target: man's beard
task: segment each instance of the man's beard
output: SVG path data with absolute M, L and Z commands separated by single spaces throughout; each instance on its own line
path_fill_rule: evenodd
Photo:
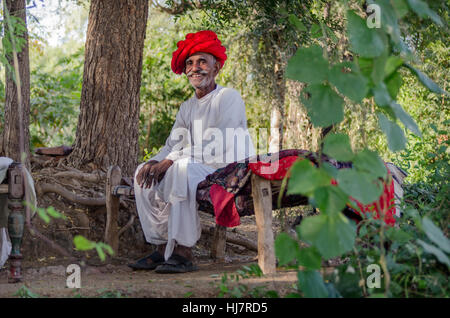
M 202 70 L 195 72 L 191 71 L 186 74 L 188 78 L 191 85 L 196 89 L 200 89 L 209 86 L 214 78 L 213 76 L 209 76 L 209 74 L 208 72 L 204 70 Z M 191 81 L 191 75 L 195 75 L 193 74 L 199 74 L 204 75 L 204 77 L 202 81 L 198 84 L 196 84 L 194 85 Z

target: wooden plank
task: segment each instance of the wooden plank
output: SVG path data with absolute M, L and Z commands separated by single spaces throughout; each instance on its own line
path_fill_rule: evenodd
M 121 185 L 122 186 L 115 186 L 114 190 L 113 188 L 113 193 L 115 196 L 119 196 L 124 195 L 129 197 L 133 197 L 135 196 L 134 192 L 134 188 L 129 186 L 125 186 Z
M 276 264 L 274 246 L 274 239 L 272 225 L 272 193 L 270 181 L 262 178 L 252 173 L 251 181 L 252 183 L 252 194 L 254 206 L 255 216 L 258 233 L 258 263 L 264 274 L 271 274 L 276 272 Z
M 121 180 L 121 171 L 120 167 L 116 166 L 111 166 L 108 170 L 107 174 L 106 185 L 105 194 L 106 192 L 106 200 L 107 218 L 105 232 L 105 242 L 111 246 L 117 256 L 118 251 L 119 241 L 119 237 L 118 216 L 119 212 L 120 198 L 113 195 L 113 191 L 115 186 L 119 185 Z
M 214 231 L 213 239 L 210 252 L 211 253 L 211 257 L 216 260 L 223 261 L 225 260 L 226 238 L 226 227 L 216 224 Z
M 8 185 L 9 184 L 0 184 L 0 194 L 7 194 L 9 192 Z

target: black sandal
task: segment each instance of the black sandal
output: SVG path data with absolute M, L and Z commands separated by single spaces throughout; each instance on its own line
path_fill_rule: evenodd
M 167 261 L 160 265 L 156 268 L 155 272 L 160 273 L 183 273 L 190 272 L 198 270 L 198 269 L 193 263 L 193 262 L 182 256 L 174 253 Z
M 156 268 L 158 266 L 164 263 L 164 258 L 162 254 L 157 251 L 156 251 L 151 254 L 141 259 L 134 263 L 130 264 L 128 264 L 129 267 L 135 270 L 152 270 Z M 152 263 L 148 263 L 147 260 L 148 259 L 152 260 Z

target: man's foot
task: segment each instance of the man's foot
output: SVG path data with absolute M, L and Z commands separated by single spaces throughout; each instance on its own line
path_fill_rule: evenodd
M 134 263 L 130 264 L 128 264 L 129 267 L 135 270 L 153 270 L 159 265 L 163 264 L 165 259 L 164 258 L 164 254 L 165 244 L 163 245 L 158 245 L 157 250 L 155 251 L 151 254 L 141 259 Z
M 192 261 L 178 254 L 173 253 L 171 257 L 166 261 L 162 264 L 156 267 L 155 272 L 160 273 L 183 273 L 190 272 L 198 270 L 198 268 L 194 265 Z
M 193 263 L 193 256 L 191 248 L 181 245 L 177 245 L 175 248 L 173 253 L 171 257 L 161 265 L 157 266 L 155 272 L 160 273 L 182 273 L 194 271 L 199 270 Z

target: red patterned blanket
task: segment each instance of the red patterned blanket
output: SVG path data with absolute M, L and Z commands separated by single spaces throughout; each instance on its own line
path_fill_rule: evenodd
M 304 150 L 291 149 L 272 154 L 260 155 L 237 162 L 232 163 L 207 176 L 197 187 L 197 200 L 200 210 L 214 215 L 217 224 L 228 227 L 233 227 L 240 224 L 240 217 L 254 214 L 251 192 L 251 174 L 255 173 L 269 180 L 282 180 L 294 162 L 303 159 L 308 159 L 317 166 L 319 158 L 317 153 Z M 361 219 L 361 213 L 376 213 L 375 218 L 379 217 L 379 213 L 387 204 L 389 208 L 384 219 L 387 224 L 391 225 L 395 223 L 395 208 L 393 204 L 394 196 L 394 185 L 392 181 L 390 185 L 385 185 L 384 190 L 378 201 L 368 205 L 364 205 L 352 198 L 359 210 L 347 206 L 343 214 L 357 221 Z M 289 207 L 308 204 L 308 198 L 301 195 L 286 195 L 287 186 L 281 200 L 281 207 Z M 351 168 L 352 164 L 337 161 L 322 154 L 321 161 L 330 163 L 338 169 Z M 278 206 L 279 189 L 272 192 L 272 208 L 277 210 Z M 332 183 L 337 184 L 333 179 Z

